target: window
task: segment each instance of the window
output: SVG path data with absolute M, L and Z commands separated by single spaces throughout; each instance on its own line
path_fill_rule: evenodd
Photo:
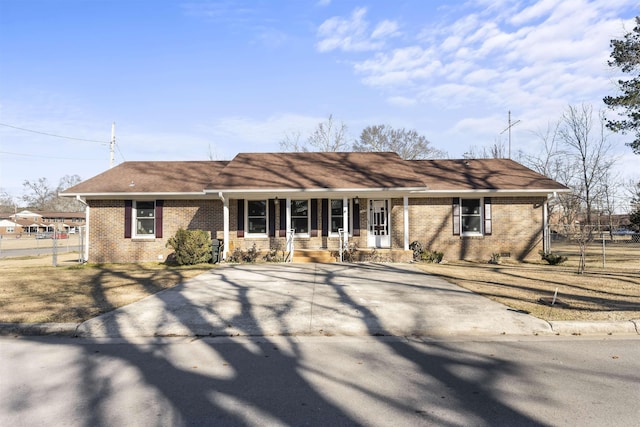
M 295 231 L 296 234 L 309 234 L 309 200 L 291 200 L 291 226 Z
M 251 200 L 247 202 L 247 216 L 248 234 L 267 234 L 267 200 Z
M 330 232 L 337 234 L 339 229 L 344 229 L 343 200 L 339 199 L 330 200 Z
M 6 232 L 9 233 L 14 233 L 14 227 L 9 226 L 9 227 L 6 228 Z
M 469 236 L 478 235 L 492 235 L 491 198 L 487 197 L 483 199 L 469 199 L 453 198 L 453 235 L 465 235 Z
M 482 231 L 481 226 L 481 203 L 480 199 L 461 199 L 461 229 L 463 234 L 481 234 Z
M 156 222 L 155 201 L 138 201 L 134 203 L 134 211 L 133 213 L 135 237 L 155 237 Z

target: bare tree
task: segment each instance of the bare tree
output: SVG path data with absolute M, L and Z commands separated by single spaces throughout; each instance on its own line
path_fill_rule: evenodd
M 636 231 L 640 231 L 640 180 L 634 185 L 631 180 L 628 187 L 632 190 L 628 190 L 631 196 L 631 200 L 629 208 L 629 221 L 632 226 Z
M 5 191 L 0 191 L 0 213 L 14 213 L 16 205 L 14 199 L 10 194 Z
M 610 156 L 611 146 L 605 135 L 605 120 L 602 113 L 598 114 L 599 123 L 594 123 L 592 107 L 586 103 L 580 106 L 569 106 L 562 118 L 562 122 L 559 131 L 559 137 L 572 166 L 578 171 L 569 184 L 580 199 L 583 205 L 586 224 L 592 224 L 592 217 L 594 201 L 598 199 L 602 190 L 601 184 L 616 161 Z M 599 127 L 594 131 L 594 124 Z
M 285 135 L 284 139 L 280 141 L 280 146 L 283 151 L 308 152 L 309 151 L 332 152 L 347 151 L 349 148 L 347 128 L 345 122 L 335 123 L 333 115 L 329 115 L 328 119 L 319 123 L 306 141 L 301 141 L 301 136 L 300 132 L 295 132 Z
M 567 154 L 560 146 L 560 139 L 559 134 L 560 122 L 548 123 L 546 130 L 538 130 L 535 134 L 542 144 L 541 148 L 536 155 L 530 154 L 521 154 L 519 160 L 525 165 L 539 173 L 557 181 L 565 185 L 569 186 L 574 179 L 574 168 L 569 164 Z M 549 216 L 553 217 L 557 207 L 563 223 L 568 224 L 572 222 L 576 219 L 579 204 L 578 199 L 572 194 L 560 194 L 548 204 Z
M 80 211 L 84 209 L 83 205 L 77 201 L 72 199 L 59 197 L 58 193 L 79 183 L 82 179 L 77 175 L 66 175 L 60 179 L 58 186 L 54 190 L 44 176 L 35 181 L 24 180 L 23 184 L 24 192 L 22 198 L 27 204 L 29 208 L 43 211 L 47 210 L 56 211 Z
M 506 148 L 503 142 L 497 139 L 492 145 L 488 146 L 483 146 L 479 147 L 475 146 L 471 146 L 469 150 L 464 153 L 464 158 L 469 159 L 493 158 L 495 159 L 506 158 L 508 157 Z
M 300 152 L 309 151 L 305 145 L 301 140 L 301 135 L 300 131 L 292 131 L 292 132 L 285 134 L 284 138 L 280 142 L 280 146 L 282 151 L 296 152 Z
M 441 158 L 446 157 L 445 153 L 431 146 L 431 144 L 425 136 L 419 134 L 416 130 L 396 129 L 386 125 L 367 126 L 362 132 L 359 140 L 355 141 L 352 147 L 353 151 L 370 152 L 395 152 L 402 158 L 408 160 Z
M 84 205 L 76 200 L 71 198 L 58 196 L 59 193 L 75 185 L 79 184 L 82 180 L 79 175 L 75 174 L 76 175 L 66 175 L 61 178 L 55 192 L 55 196 L 51 204 L 50 209 L 63 212 L 67 211 L 71 212 L 84 210 Z
M 54 189 L 50 185 L 46 177 L 42 177 L 35 181 L 24 180 L 23 185 L 24 193 L 22 197 L 23 201 L 27 203 L 28 207 L 37 210 L 44 210 L 48 209 L 51 202 L 56 194 Z
M 621 187 L 619 175 L 611 173 L 613 171 L 608 171 L 604 176 L 599 186 L 599 198 L 597 202 L 599 206 L 598 211 L 599 215 L 598 225 L 605 225 L 611 237 L 614 230 L 618 228 L 619 222 L 614 214 L 619 208 L 620 193 Z
M 611 147 L 605 135 L 605 118 L 601 112 L 598 116 L 598 122 L 594 121 L 592 107 L 586 103 L 580 106 L 569 106 L 567 110 L 563 115 L 558 132 L 562 149 L 566 154 L 566 163 L 564 169 L 564 181 L 573 191 L 569 200 L 572 204 L 570 207 L 579 218 L 579 223 L 574 218 L 570 223 L 574 240 L 578 243 L 580 255 L 578 273 L 584 273 L 586 265 L 586 246 L 593 238 L 595 207 L 607 197 L 611 197 L 611 171 L 615 161 L 610 155 Z

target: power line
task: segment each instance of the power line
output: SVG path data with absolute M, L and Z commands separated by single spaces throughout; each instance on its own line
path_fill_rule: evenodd
M 87 142 L 91 142 L 103 144 L 109 144 L 109 141 L 102 141 L 87 139 L 79 138 L 64 136 L 59 135 L 35 130 L 23 128 L 7 124 L 1 123 L 0 122 L 0 126 L 3 126 L 15 129 L 44 135 L 54 137 L 66 139 Z
M 116 149 L 120 155 L 123 161 L 127 161 L 126 160 L 123 154 L 120 149 L 118 144 L 116 142 L 115 147 Z
M 68 160 L 89 160 L 93 161 L 97 160 L 101 160 L 103 159 L 91 158 L 75 158 L 63 157 L 49 156 L 39 155 L 20 153 L 8 152 L 4 151 L 0 151 L 0 154 L 3 154 L 17 156 L 28 157 L 45 158 L 49 159 Z

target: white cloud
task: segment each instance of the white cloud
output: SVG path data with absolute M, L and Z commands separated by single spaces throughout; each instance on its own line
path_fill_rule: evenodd
M 349 18 L 335 17 L 326 20 L 318 28 L 317 35 L 320 40 L 316 45 L 317 51 L 324 52 L 336 50 L 341 50 L 346 52 L 353 51 L 367 51 L 378 50 L 384 47 L 386 39 L 397 35 L 398 24 L 393 21 L 385 20 L 380 23 L 370 32 L 369 23 L 364 19 L 367 12 L 367 8 L 356 8 Z
M 376 26 L 371 35 L 371 39 L 382 38 L 389 36 L 394 36 L 398 35 L 398 26 L 397 22 L 388 20 L 384 20 Z
M 516 10 L 512 2 L 505 2 L 500 8 L 491 2 L 475 1 L 477 9 L 451 22 L 445 22 L 423 29 L 411 44 L 382 48 L 372 56 L 353 63 L 354 71 L 362 77 L 362 83 L 388 91 L 388 99 L 416 99 L 415 93 L 422 102 L 446 102 L 449 108 L 453 105 L 461 106 L 484 97 L 485 103 L 492 103 L 499 107 L 515 101 L 521 104 L 532 105 L 547 98 L 561 98 L 566 104 L 591 98 L 607 88 L 606 63 L 609 53 L 609 40 L 622 32 L 620 9 L 631 5 L 632 1 L 543 0 Z M 365 35 L 366 25 L 363 20 L 364 10 L 359 8 L 349 21 Z M 411 34 L 410 30 L 392 26 L 393 33 Z

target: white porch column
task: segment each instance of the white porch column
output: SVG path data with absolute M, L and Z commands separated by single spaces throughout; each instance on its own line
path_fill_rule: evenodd
M 84 239 L 84 253 L 82 254 L 84 262 L 88 262 L 89 258 L 89 242 L 90 242 L 89 238 L 90 216 L 90 208 L 88 204 L 86 204 L 85 209 L 85 232 L 83 237 Z
M 292 229 L 291 222 L 291 198 L 287 198 L 285 202 L 286 204 L 286 211 L 285 224 L 286 230 L 287 252 L 291 252 L 293 248 L 293 242 L 291 238 L 291 227 Z
M 349 238 L 349 231 L 350 233 L 349 224 L 349 199 L 345 197 L 343 199 L 343 227 L 345 234 L 345 244 L 348 244 Z
M 405 251 L 409 250 L 409 213 L 408 200 L 408 196 L 404 196 L 403 199 L 403 204 L 404 226 L 404 249 Z
M 229 238 L 229 200 L 220 193 L 219 195 L 223 202 L 223 244 L 222 259 L 226 260 L 230 243 Z

